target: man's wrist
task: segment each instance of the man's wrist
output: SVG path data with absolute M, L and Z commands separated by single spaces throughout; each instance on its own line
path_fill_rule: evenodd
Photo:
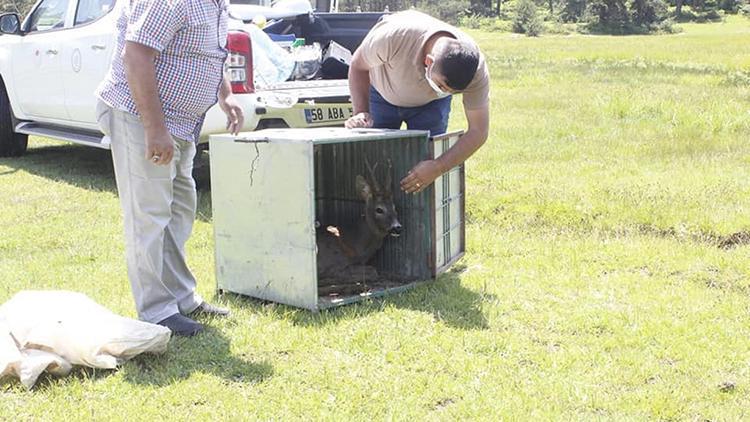
M 169 133 L 168 129 L 165 124 L 163 125 L 155 125 L 151 127 L 144 127 L 146 136 L 150 138 L 152 138 L 160 136 L 166 133 Z
M 437 167 L 441 175 L 442 174 L 443 174 L 449 170 L 450 170 L 450 168 L 446 162 L 441 158 L 443 157 L 440 157 L 433 160 Z

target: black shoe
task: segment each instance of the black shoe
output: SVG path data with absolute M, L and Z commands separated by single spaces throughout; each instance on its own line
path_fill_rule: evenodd
M 174 335 L 190 337 L 197 334 L 203 330 L 203 326 L 189 318 L 177 313 L 157 323 L 170 329 Z
M 190 316 L 207 315 L 223 317 L 230 315 L 230 311 L 225 308 L 221 308 L 210 304 L 204 301 L 194 310 L 189 314 Z

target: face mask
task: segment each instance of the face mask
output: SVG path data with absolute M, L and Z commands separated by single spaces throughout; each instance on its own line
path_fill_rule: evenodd
M 440 98 L 444 98 L 449 96 L 452 94 L 442 90 L 431 78 L 431 67 L 427 68 L 426 66 L 425 71 L 425 77 L 428 83 L 433 90 L 437 93 L 439 99 Z

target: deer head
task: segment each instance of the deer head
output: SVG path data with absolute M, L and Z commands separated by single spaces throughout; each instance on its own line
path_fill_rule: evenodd
M 360 196 L 365 202 L 365 208 L 364 212 L 366 221 L 371 230 L 382 237 L 389 235 L 397 237 L 402 233 L 402 226 L 399 221 L 393 200 L 392 189 L 392 164 L 388 159 L 388 169 L 386 173 L 386 180 L 383 188 L 378 182 L 374 171 L 377 166 L 377 162 L 374 169 L 365 159 L 367 170 L 367 178 L 360 175 L 356 176 L 356 187 Z

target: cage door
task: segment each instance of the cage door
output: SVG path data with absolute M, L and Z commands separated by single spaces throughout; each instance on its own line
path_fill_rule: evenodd
M 314 226 L 314 194 L 312 145 L 308 142 L 260 139 L 212 139 L 210 146 L 211 158 L 213 214 L 216 248 L 217 281 L 220 289 L 286 304 L 311 309 L 317 309 L 316 248 Z
M 464 164 L 453 168 L 436 179 L 433 186 L 434 197 L 432 197 L 434 214 L 433 219 L 433 255 L 435 259 L 435 276 L 445 271 L 465 254 L 465 175 Z M 433 158 L 437 158 L 444 153 L 455 144 L 463 133 L 459 131 L 436 136 L 431 139 L 432 151 Z

